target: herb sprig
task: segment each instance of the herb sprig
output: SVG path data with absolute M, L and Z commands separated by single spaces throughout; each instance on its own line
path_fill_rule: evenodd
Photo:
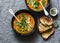
M 21 21 L 21 23 L 17 22 L 16 25 L 19 26 L 19 27 L 25 29 L 23 30 L 28 30 L 28 23 L 26 21 L 27 19 L 24 13 L 23 12 L 22 17 L 23 17 Z

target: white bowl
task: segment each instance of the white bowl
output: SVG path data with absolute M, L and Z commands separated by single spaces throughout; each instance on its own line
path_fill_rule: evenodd
M 57 8 L 51 8 L 50 11 L 50 15 L 52 16 L 56 16 L 58 12 Z

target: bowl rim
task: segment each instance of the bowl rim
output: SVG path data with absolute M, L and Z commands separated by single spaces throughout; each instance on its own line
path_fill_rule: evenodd
M 22 36 L 26 36 L 30 35 L 34 33 L 37 27 L 37 22 L 36 24 L 37 20 L 36 17 L 34 15 L 31 11 L 24 9 L 20 10 L 15 13 L 16 16 L 20 13 L 28 13 L 34 18 L 35 24 L 33 29 L 30 33 L 26 34 L 23 35 L 16 31 L 13 27 L 13 22 L 15 18 L 13 17 L 15 16 L 12 17 L 11 26 L 13 30 L 17 33 Z M 24 12 L 24 11 L 25 11 L 26 12 Z
M 25 1 L 25 3 L 28 9 L 34 12 L 43 12 L 43 10 L 39 11 L 35 11 L 30 8 L 29 7 L 27 4 L 26 0 Z M 47 9 L 50 3 L 50 0 L 48 0 L 48 3 L 46 7 L 44 8 Z

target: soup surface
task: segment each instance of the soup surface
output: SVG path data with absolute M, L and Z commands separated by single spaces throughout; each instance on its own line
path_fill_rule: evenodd
M 44 7 L 46 7 L 48 3 L 48 0 L 32 0 L 26 0 L 27 3 L 29 8 L 35 11 L 42 11 L 43 9 L 40 3 L 40 2 L 41 1 L 41 3 L 42 3 Z
M 16 16 L 20 21 L 21 22 L 17 22 L 16 18 L 15 20 L 14 18 L 13 25 L 14 30 L 15 30 L 21 34 L 23 34 L 21 35 L 27 34 L 33 31 L 35 23 L 34 18 L 28 13 L 21 13 Z

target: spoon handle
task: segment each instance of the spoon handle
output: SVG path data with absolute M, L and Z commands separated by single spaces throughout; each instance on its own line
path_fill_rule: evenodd
M 9 9 L 9 12 L 15 17 L 18 22 L 19 22 L 18 18 L 14 15 L 14 13 L 12 9 Z
M 44 7 L 41 2 L 40 0 L 41 7 L 42 6 L 46 16 L 50 15 L 49 14 Z

